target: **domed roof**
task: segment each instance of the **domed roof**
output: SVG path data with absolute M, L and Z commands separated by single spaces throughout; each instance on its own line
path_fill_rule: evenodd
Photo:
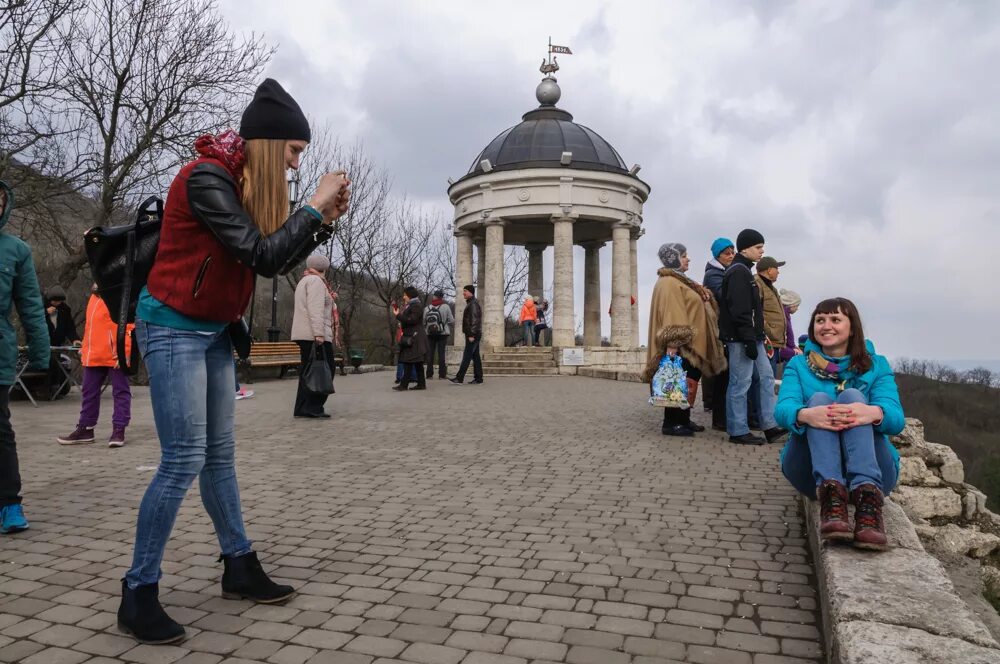
M 588 127 L 575 123 L 570 113 L 555 106 L 560 94 L 554 78 L 543 79 L 536 92 L 541 106 L 522 115 L 522 122 L 506 130 L 493 139 L 473 162 L 465 178 L 484 174 L 482 162 L 488 159 L 494 171 L 546 167 L 559 168 L 563 167 L 628 174 L 628 169 L 619 154 L 605 139 Z M 572 153 L 571 162 L 565 166 L 561 161 L 564 152 Z

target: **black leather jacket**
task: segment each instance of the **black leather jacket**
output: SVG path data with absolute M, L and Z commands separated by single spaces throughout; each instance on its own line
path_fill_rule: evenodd
M 267 277 L 287 274 L 303 261 L 319 246 L 333 236 L 333 224 L 325 224 L 309 211 L 301 209 L 292 214 L 284 225 L 268 237 L 263 236 L 244 208 L 236 195 L 237 187 L 230 173 L 220 166 L 210 163 L 201 163 L 193 169 L 187 183 L 188 199 L 192 212 L 238 260 L 259 275 Z
M 463 314 L 462 328 L 463 334 L 467 337 L 473 337 L 480 338 L 482 335 L 482 312 L 481 307 L 477 299 L 474 297 L 468 300 Z

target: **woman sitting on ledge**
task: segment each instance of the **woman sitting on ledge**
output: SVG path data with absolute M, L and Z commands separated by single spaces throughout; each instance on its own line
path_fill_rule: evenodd
M 853 541 L 856 548 L 883 550 L 888 548 L 882 517 L 883 495 L 894 489 L 899 473 L 899 454 L 886 437 L 900 433 L 905 422 L 892 369 L 884 356 L 874 354 L 874 345 L 864 337 L 860 316 L 855 305 L 845 298 L 832 298 L 819 303 L 811 317 L 804 354 L 790 360 L 784 373 L 775 413 L 777 424 L 794 432 L 781 454 L 782 471 L 791 484 L 803 494 L 820 500 L 821 508 L 820 536 L 824 539 Z M 848 497 L 855 508 L 855 527 L 852 533 L 848 520 Z

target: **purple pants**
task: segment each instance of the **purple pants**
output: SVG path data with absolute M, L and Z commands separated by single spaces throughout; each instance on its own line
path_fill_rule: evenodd
M 101 391 L 106 377 L 110 374 L 114 405 L 112 422 L 114 427 L 127 427 L 130 421 L 131 394 L 128 376 L 119 369 L 111 367 L 84 367 L 83 372 L 81 407 L 79 426 L 87 428 L 94 428 L 98 421 L 100 411 Z

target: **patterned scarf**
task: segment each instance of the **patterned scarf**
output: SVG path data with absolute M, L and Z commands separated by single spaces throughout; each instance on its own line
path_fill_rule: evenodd
M 201 155 L 215 159 L 221 162 L 233 176 L 237 178 L 241 175 L 245 160 L 245 151 L 246 141 L 234 131 L 230 129 L 216 136 L 207 134 L 196 139 L 194 146 L 197 152 Z
M 834 382 L 837 394 L 839 394 L 846 389 L 849 377 L 843 376 L 844 370 L 838 363 L 831 361 L 821 354 L 815 351 L 811 351 L 807 357 L 807 363 L 813 374 L 822 380 L 829 380 Z

